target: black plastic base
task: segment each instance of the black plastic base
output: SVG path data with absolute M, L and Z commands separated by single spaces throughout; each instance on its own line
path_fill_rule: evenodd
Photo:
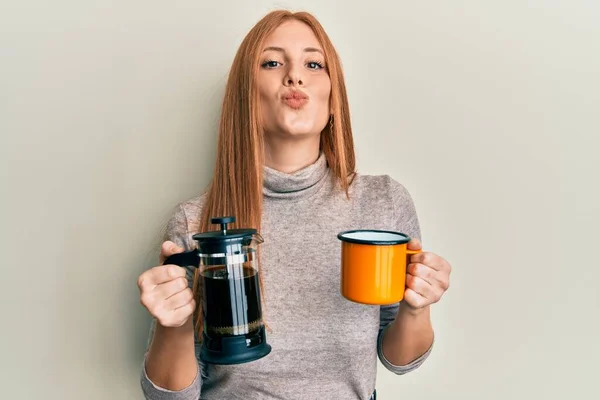
M 210 364 L 227 365 L 247 363 L 253 361 L 263 358 L 271 352 L 271 347 L 265 340 L 266 336 L 264 331 L 264 327 L 261 327 L 261 331 L 258 335 L 259 343 L 248 348 L 248 343 L 249 339 L 244 335 L 225 337 L 221 337 L 221 350 L 217 350 L 211 349 L 209 344 L 213 341 L 203 333 L 203 343 L 200 356 L 203 361 Z M 257 340 L 256 336 L 252 341 Z

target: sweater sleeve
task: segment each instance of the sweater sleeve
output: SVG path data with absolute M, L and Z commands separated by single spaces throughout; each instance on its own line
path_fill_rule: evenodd
M 174 391 L 163 388 L 157 385 L 148 378 L 146 371 L 146 360 L 148 349 L 153 337 L 156 325 L 156 320 L 152 318 L 147 346 L 142 365 L 141 372 L 141 387 L 145 399 L 150 400 L 198 400 L 200 397 L 202 381 L 201 367 L 199 362 L 195 379 L 188 387 L 178 391 Z M 167 225 L 163 239 L 163 241 L 169 240 L 188 251 L 192 249 L 192 241 L 188 229 L 188 222 L 183 206 L 179 205 L 177 209 L 173 214 Z M 188 268 L 186 274 L 190 288 L 193 283 L 193 268 Z M 196 342 L 196 348 L 198 347 Z
M 419 222 L 414 203 L 410 194 L 404 186 L 389 177 L 388 176 L 392 209 L 392 227 L 397 231 L 404 233 L 413 238 L 421 239 L 421 234 Z M 391 363 L 385 358 L 382 348 L 384 332 L 394 320 L 398 310 L 399 304 L 381 306 L 380 313 L 380 325 L 377 343 L 377 350 L 379 358 L 385 368 L 398 375 L 405 374 L 418 368 L 428 357 L 432 349 L 433 345 L 422 355 L 407 365 L 395 365 Z

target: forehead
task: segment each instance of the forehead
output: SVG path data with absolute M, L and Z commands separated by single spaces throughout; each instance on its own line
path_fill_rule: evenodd
M 294 20 L 286 21 L 277 28 L 265 39 L 265 47 L 274 46 L 283 48 L 287 50 L 293 50 L 297 48 L 313 47 L 321 50 L 321 46 L 317 38 L 311 28 L 306 24 L 302 22 Z

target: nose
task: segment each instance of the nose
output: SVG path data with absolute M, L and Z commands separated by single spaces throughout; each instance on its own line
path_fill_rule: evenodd
M 284 86 L 301 86 L 304 84 L 302 74 L 302 67 L 297 65 L 296 63 L 290 63 L 287 72 L 286 76 L 284 78 Z

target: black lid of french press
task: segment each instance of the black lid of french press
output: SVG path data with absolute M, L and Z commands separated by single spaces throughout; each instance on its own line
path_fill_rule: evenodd
M 227 225 L 235 222 L 235 217 L 230 216 L 226 217 L 212 218 L 210 223 L 220 225 L 221 229 L 217 231 L 209 231 L 196 234 L 191 237 L 198 242 L 198 252 L 201 254 L 237 254 L 241 252 L 241 247 L 249 244 L 253 240 L 253 235 L 257 233 L 257 229 L 228 229 Z

